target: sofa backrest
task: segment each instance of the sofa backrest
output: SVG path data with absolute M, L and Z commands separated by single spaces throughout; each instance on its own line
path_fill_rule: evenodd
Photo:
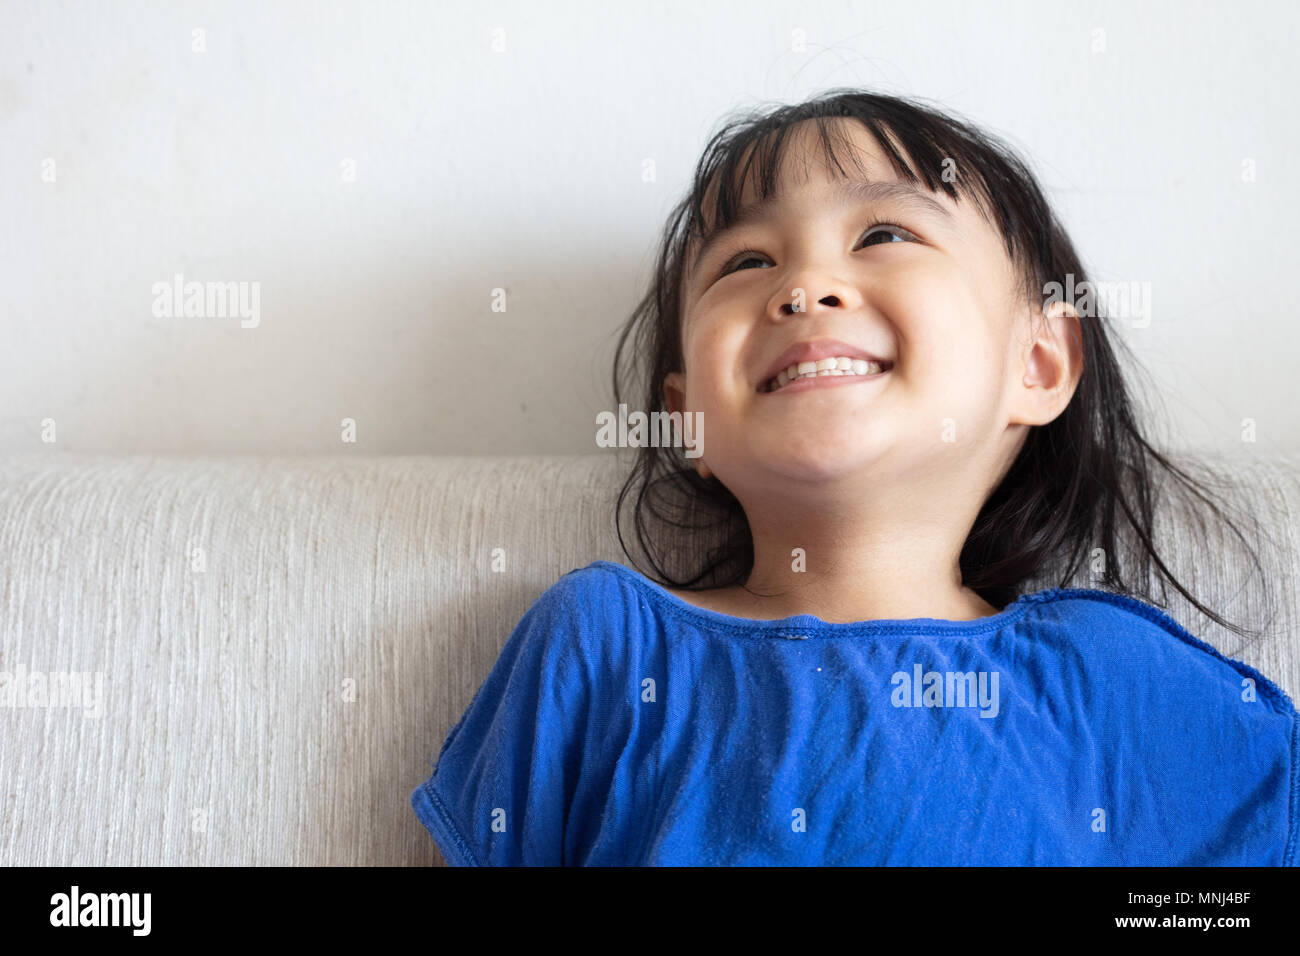
M 562 574 L 598 559 L 628 563 L 613 529 L 613 502 L 628 460 L 622 453 L 585 456 L 308 458 L 16 456 L 0 461 L 0 668 L 15 686 L 81 694 L 57 707 L 29 692 L 20 706 L 0 707 L 0 765 L 4 771 L 0 859 L 11 865 L 429 864 L 439 860 L 432 842 L 410 809 L 409 798 L 525 610 Z M 1196 616 L 1175 592 L 1170 612 L 1195 634 L 1260 669 L 1294 697 L 1300 683 L 1295 640 L 1300 460 L 1253 461 L 1232 492 L 1277 538 L 1265 559 L 1278 610 L 1267 637 L 1248 646 Z M 1255 591 L 1243 556 L 1213 527 L 1199 528 L 1195 510 L 1173 510 L 1159 532 L 1174 566 L 1202 599 L 1232 617 L 1251 611 Z

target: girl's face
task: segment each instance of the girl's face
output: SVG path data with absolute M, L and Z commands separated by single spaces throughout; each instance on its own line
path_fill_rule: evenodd
M 846 192 L 845 177 L 791 159 L 820 153 L 803 151 L 813 124 L 794 130 L 773 204 L 688 259 L 682 288 L 684 373 L 669 374 L 664 387 L 669 409 L 703 413 L 703 458 L 691 459 L 706 477 L 711 472 L 743 500 L 738 488 L 780 476 L 795 482 L 821 482 L 851 474 L 901 477 L 952 473 L 955 460 L 988 471 L 989 492 L 1020 448 L 1029 425 L 1050 421 L 1067 403 L 1077 377 L 1049 395 L 1032 385 L 1062 386 L 1062 370 L 1029 354 L 1028 338 L 1034 306 L 1026 301 L 1000 236 L 967 198 L 960 203 L 899 179 L 869 134 L 856 123 L 842 120 L 876 193 Z M 833 339 L 891 363 L 882 375 L 828 378 L 832 386 L 766 391 L 771 371 L 791 346 Z M 742 208 L 754 199 L 752 187 L 741 200 Z M 848 178 L 856 182 L 860 175 L 847 163 Z

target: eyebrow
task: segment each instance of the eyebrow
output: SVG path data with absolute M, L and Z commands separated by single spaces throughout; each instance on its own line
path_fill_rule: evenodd
M 849 179 L 837 181 L 831 192 L 832 200 L 838 208 L 863 203 L 893 201 L 920 214 L 936 218 L 949 225 L 956 221 L 951 210 L 931 197 L 929 193 L 902 181 L 866 181 Z M 774 196 L 764 200 L 756 200 L 740 208 L 730 226 L 712 232 L 691 257 L 687 269 L 688 276 L 693 276 L 706 255 L 727 236 L 745 227 L 764 221 L 769 218 L 777 201 Z

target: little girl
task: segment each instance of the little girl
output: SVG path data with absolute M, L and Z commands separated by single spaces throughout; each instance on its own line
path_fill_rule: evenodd
M 841 90 L 729 124 L 712 141 L 666 230 L 653 287 L 622 333 L 615 364 L 615 402 L 629 357 L 643 367 L 644 410 L 702 414 L 702 456 L 643 446 L 618 506 L 636 485 L 635 533 L 658 580 L 605 560 L 565 574 L 527 611 L 411 802 L 448 861 L 456 865 L 1214 865 L 1293 865 L 1296 857 L 1298 745 L 1292 700 L 1254 668 L 1225 657 L 1140 598 L 1151 564 L 1212 620 L 1229 626 L 1176 582 L 1153 548 L 1153 470 L 1165 468 L 1222 520 L 1220 508 L 1142 438 L 1106 328 L 1091 306 L 1043 290 L 1084 287 L 1082 264 L 1032 175 L 1004 144 L 941 112 L 901 98 Z M 1064 561 L 1068 582 L 1086 558 L 1107 590 L 1059 587 L 1023 594 L 1033 574 Z M 1126 582 L 1118 531 L 1132 528 L 1140 572 Z

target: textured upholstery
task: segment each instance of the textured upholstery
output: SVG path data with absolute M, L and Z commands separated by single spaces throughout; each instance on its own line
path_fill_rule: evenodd
M 612 529 L 613 501 L 626 460 L 614 455 L 511 458 L 396 457 L 352 458 L 106 457 L 53 454 L 10 457 L 0 463 L 0 672 L 102 672 L 102 716 L 79 708 L 0 707 L 0 862 L 13 865 L 431 864 L 440 857 L 407 802 L 450 727 L 466 707 L 522 613 L 560 574 L 599 558 L 627 563 Z M 1251 644 L 1209 623 L 1172 592 L 1169 611 L 1195 634 L 1263 671 L 1294 698 L 1300 683 L 1296 638 L 1300 487 L 1296 456 L 1234 466 L 1241 478 L 1232 493 L 1277 541 L 1264 555 L 1278 611 L 1266 637 Z M 1233 618 L 1254 612 L 1258 584 L 1218 529 L 1175 505 L 1158 531 L 1175 568 L 1202 600 Z M 491 568 L 498 547 L 505 569 Z

